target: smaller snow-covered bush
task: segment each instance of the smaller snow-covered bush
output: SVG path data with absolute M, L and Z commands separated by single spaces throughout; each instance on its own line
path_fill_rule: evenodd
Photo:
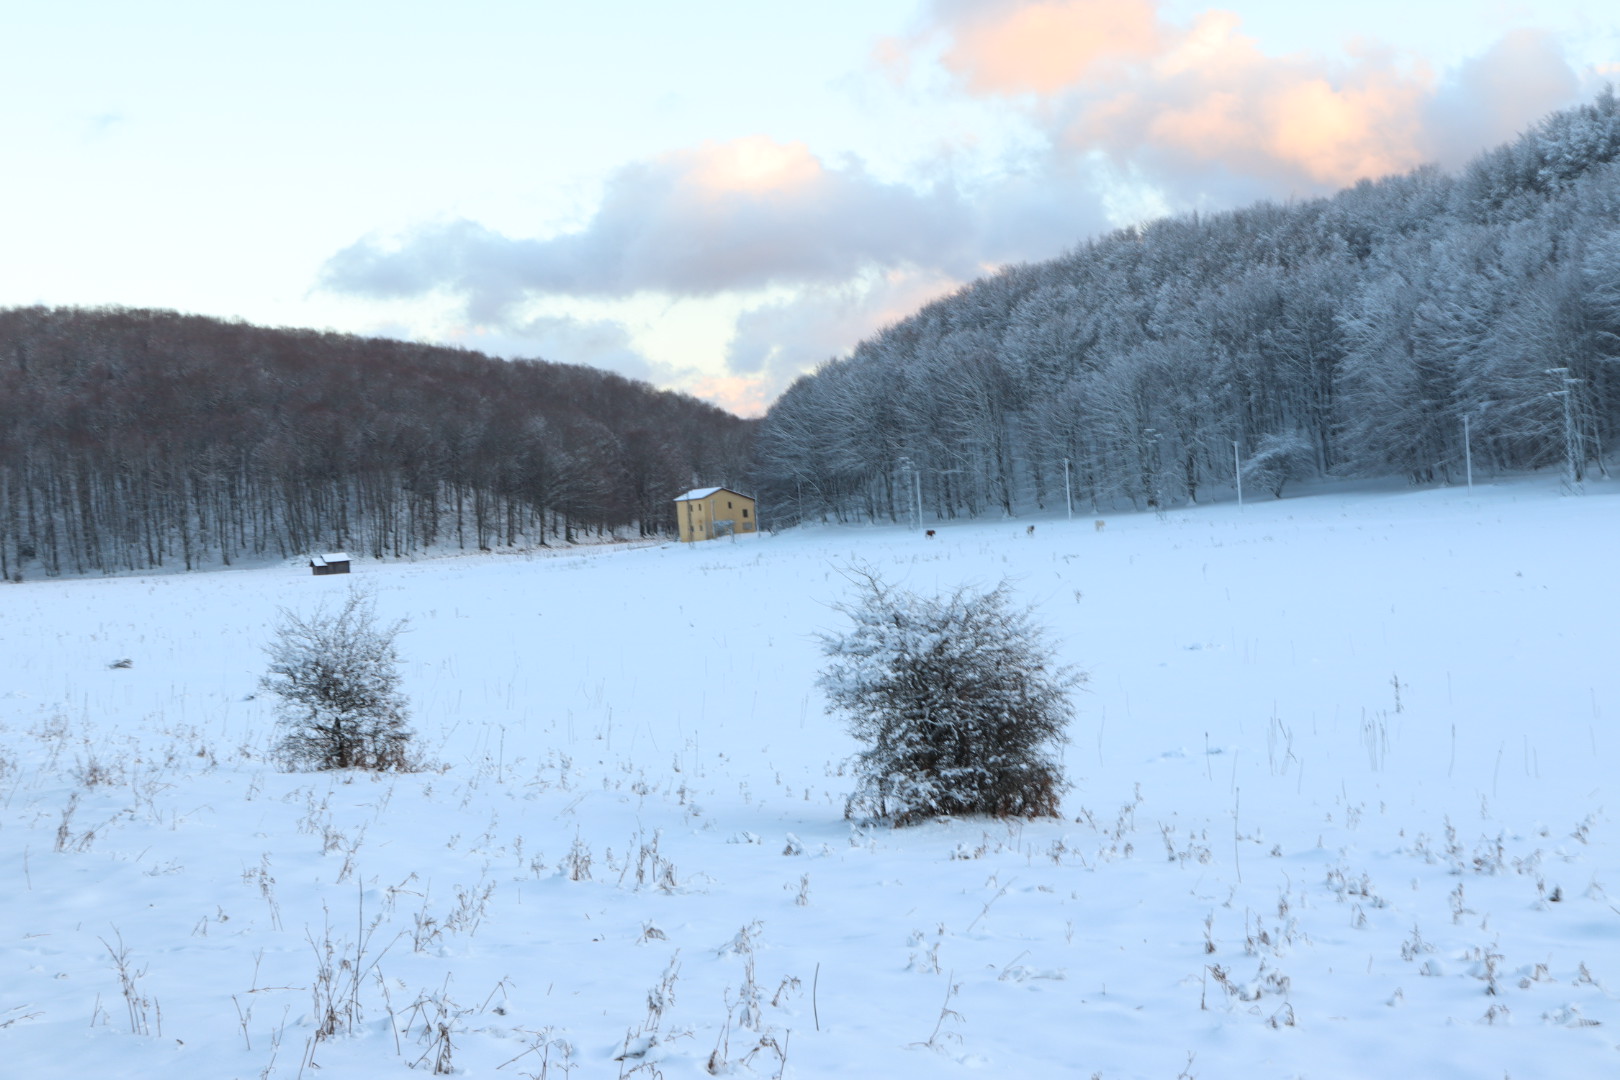
M 1054 665 L 1042 630 L 1033 623 L 1029 609 L 1013 607 L 1006 582 L 983 594 L 962 589 L 947 597 L 929 598 L 889 586 L 872 572 L 856 571 L 860 599 L 837 606 L 855 625 L 847 634 L 822 636 L 823 652 L 832 660 L 818 682 L 829 698 L 828 711 L 847 716 L 851 733 L 866 746 L 855 758 L 857 785 L 845 813 L 907 825 L 938 816 L 965 814 L 1019 817 L 1054 816 L 1066 785 L 1056 753 L 1074 711 L 1067 694 L 1085 678 L 1073 669 Z
M 1290 480 L 1308 477 L 1314 473 L 1316 466 L 1316 452 L 1308 436 L 1298 431 L 1263 435 L 1254 453 L 1243 463 L 1243 477 L 1246 482 L 1260 485 L 1280 499 L 1283 489 Z
M 406 724 L 406 700 L 399 691 L 398 657 L 393 644 L 405 622 L 378 625 L 371 599 L 362 591 L 352 591 L 336 613 L 321 609 L 305 618 L 283 609 L 273 640 L 265 647 L 271 663 L 260 687 L 279 696 L 276 711 L 283 734 L 275 749 L 289 769 L 337 769 L 402 770 L 414 767 L 408 747 L 413 734 Z

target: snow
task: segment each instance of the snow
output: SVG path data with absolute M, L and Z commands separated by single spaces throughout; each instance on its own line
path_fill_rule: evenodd
M 704 499 L 720 491 L 725 489 L 721 487 L 709 487 L 705 488 L 693 489 L 678 497 L 674 501 L 691 501 Z
M 831 528 L 536 559 L 486 556 L 356 565 L 347 579 L 284 567 L 0 586 L 0 972 L 0 1045 L 9 1075 L 43 1078 L 153 1076 L 400 1076 L 441 1063 L 467 1076 L 707 1075 L 932 1077 L 961 1074 L 1131 1077 L 1604 1076 L 1620 1068 L 1620 859 L 1613 819 L 1620 667 L 1614 660 L 1616 498 L 1606 483 L 1573 497 L 1545 475 L 1472 491 L 1351 492 L 1093 520 L 943 523 L 934 538 L 903 528 Z M 1060 821 L 943 821 L 895 832 L 843 820 L 852 741 L 822 707 L 818 632 L 839 630 L 855 564 L 919 592 L 1010 581 L 1070 662 L 1089 673 L 1064 759 L 1074 786 Z M 267 761 L 274 712 L 257 688 L 280 607 L 305 614 L 354 586 L 372 588 L 380 620 L 410 619 L 398 642 L 419 747 L 440 769 L 406 775 L 282 774 Z

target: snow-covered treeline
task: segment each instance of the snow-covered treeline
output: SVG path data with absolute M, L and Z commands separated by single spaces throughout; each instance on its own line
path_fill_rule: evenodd
M 111 572 L 124 569 L 209 565 L 337 548 L 390 557 L 431 548 L 481 549 L 573 539 L 579 530 L 659 532 L 673 527 L 672 499 L 696 479 L 733 484 L 746 466 L 751 424 L 705 403 L 594 369 L 538 362 L 506 362 L 465 351 L 306 331 L 275 330 L 157 311 L 35 308 L 0 310 L 0 575 Z
M 1620 105 L 1611 88 L 1590 105 L 1552 115 L 1515 142 L 1483 155 L 1455 177 L 1430 169 L 1360 184 L 1329 199 L 1167 219 L 1091 242 L 1052 262 L 1010 268 L 933 304 L 795 383 L 768 413 L 755 452 L 762 499 L 782 516 L 895 519 L 916 511 L 943 518 L 1066 504 L 1066 481 L 1076 507 L 1155 506 L 1197 501 L 1216 488 L 1230 493 L 1238 474 L 1256 490 L 1278 493 L 1290 479 L 1322 475 L 1405 476 L 1417 483 L 1461 479 L 1468 454 L 1476 471 L 1565 466 L 1578 478 L 1612 443 L 1620 416 L 1620 143 Z

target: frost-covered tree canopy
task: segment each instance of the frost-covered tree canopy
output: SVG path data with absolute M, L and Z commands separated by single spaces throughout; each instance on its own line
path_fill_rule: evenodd
M 1620 433 L 1620 107 L 1611 89 L 1588 105 L 1551 116 L 1512 144 L 1483 155 L 1455 176 L 1431 168 L 1360 184 L 1331 198 L 1166 219 L 1089 242 L 1051 263 L 1011 267 L 924 308 L 793 385 L 768 413 L 755 450 L 762 502 L 784 516 L 897 519 L 921 511 L 926 520 L 1050 507 L 1152 507 L 1200 501 L 1251 469 L 1278 493 L 1284 480 L 1322 475 L 1403 476 L 1418 484 L 1460 479 L 1469 448 L 1476 471 L 1566 467 L 1578 480 Z

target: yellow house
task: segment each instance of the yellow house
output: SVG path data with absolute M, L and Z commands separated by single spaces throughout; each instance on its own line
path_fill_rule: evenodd
M 680 541 L 685 542 L 714 539 L 730 535 L 757 532 L 756 502 L 753 498 L 722 487 L 712 487 L 691 490 L 675 499 Z

